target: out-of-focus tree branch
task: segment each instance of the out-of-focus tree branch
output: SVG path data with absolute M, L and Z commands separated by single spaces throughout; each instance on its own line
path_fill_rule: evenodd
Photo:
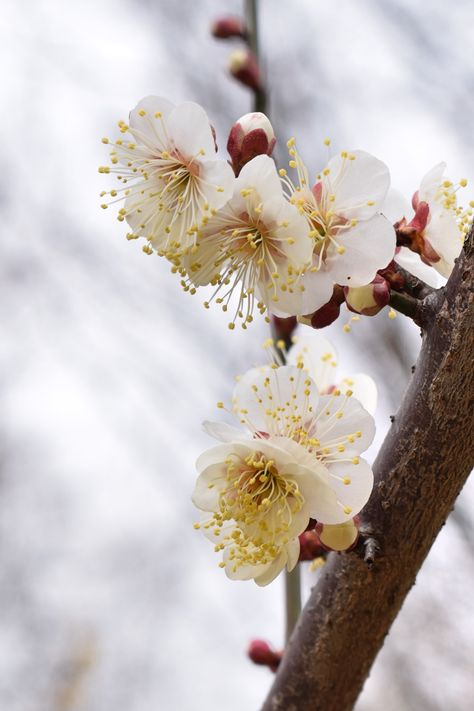
M 378 652 L 426 556 L 451 510 L 474 463 L 474 373 L 472 367 L 474 336 L 473 288 L 474 284 L 474 231 L 471 227 L 464 250 L 445 289 L 427 296 L 423 302 L 423 344 L 412 381 L 374 465 L 375 487 L 363 518 L 383 550 L 371 569 L 355 554 L 332 554 L 305 608 L 285 653 L 263 711 L 348 711 L 352 709 Z

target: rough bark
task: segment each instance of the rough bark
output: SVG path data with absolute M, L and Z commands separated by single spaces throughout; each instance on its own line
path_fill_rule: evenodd
M 474 330 L 473 288 L 474 284 L 474 233 L 472 229 L 446 288 L 425 297 L 420 319 L 423 331 L 423 343 L 415 371 L 399 410 L 374 465 L 375 483 L 373 494 L 364 512 L 364 520 L 382 549 L 371 570 L 358 555 L 351 554 L 332 554 L 299 620 L 262 711 L 349 711 L 354 705 L 377 654 L 425 558 L 451 510 L 474 464 L 474 371 L 472 365 Z

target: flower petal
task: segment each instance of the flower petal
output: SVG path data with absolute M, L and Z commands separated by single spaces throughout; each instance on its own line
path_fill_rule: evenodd
M 331 208 L 335 213 L 348 219 L 367 220 L 380 210 L 390 185 L 390 177 L 388 168 L 384 163 L 367 152 L 357 150 L 352 152 L 356 160 L 351 160 L 340 155 L 333 157 L 328 164 L 329 174 L 322 179 L 326 191 L 336 197 Z
M 337 352 L 329 341 L 318 333 L 304 333 L 303 335 L 299 335 L 295 343 L 290 349 L 287 356 L 287 364 L 296 366 L 298 362 L 303 362 L 303 368 L 317 385 L 320 392 L 323 393 L 336 382 L 335 373 L 335 369 L 337 366 Z
M 357 464 L 342 462 L 333 463 L 328 465 L 328 469 L 330 473 L 331 487 L 335 490 L 338 499 L 349 512 L 346 516 L 344 520 L 348 520 L 356 515 L 361 510 L 368 500 L 371 494 L 373 486 L 373 473 L 371 468 L 367 461 L 361 458 Z M 351 481 L 348 485 L 344 481 Z
M 356 287 L 365 285 L 371 282 L 378 270 L 386 267 L 393 258 L 396 246 L 396 238 L 394 228 L 387 219 L 381 215 L 377 214 L 369 220 L 357 223 L 355 227 L 339 231 L 336 236 L 338 242 L 345 250 L 343 254 L 339 254 L 335 245 L 331 244 L 327 251 L 326 265 L 336 283 Z
M 357 452 L 363 452 L 370 446 L 375 434 L 375 424 L 374 419 L 362 406 L 359 401 L 353 397 L 330 395 L 321 397 L 316 413 L 316 436 L 322 447 L 330 447 L 332 457 L 337 457 L 337 443 L 344 444 Z
M 243 422 L 247 422 L 251 430 L 276 435 L 286 435 L 288 430 L 294 428 L 291 418 L 295 417 L 308 418 L 317 409 L 319 399 L 317 387 L 314 383 L 307 384 L 308 376 L 300 369 L 293 366 L 285 366 L 275 369 L 268 367 L 252 369 L 240 378 L 234 390 L 233 400 L 235 411 L 241 417 Z M 283 412 L 277 410 L 277 408 L 284 408 Z
M 248 435 L 243 430 L 230 425 L 226 423 L 213 422 L 209 421 L 205 421 L 201 424 L 203 429 L 209 436 L 226 443 L 234 441 L 244 440 L 248 439 Z
M 130 113 L 129 122 L 130 127 L 136 137 L 142 140 L 144 144 L 151 148 L 155 147 L 161 151 L 168 147 L 169 141 L 166 129 L 166 123 L 175 105 L 166 98 L 152 95 L 142 99 Z
M 226 161 L 220 160 L 205 160 L 200 163 L 200 172 L 198 181 L 201 200 L 203 204 L 207 202 L 209 205 L 209 209 L 219 209 L 225 205 L 232 196 L 235 182 L 235 177 L 232 168 Z
M 373 379 L 369 376 L 363 373 L 355 373 L 343 379 L 338 386 L 343 393 L 349 388 L 353 393 L 352 397 L 362 405 L 365 410 L 373 416 L 375 412 L 377 404 L 377 387 Z
M 405 247 L 401 247 L 399 251 L 395 255 L 395 262 L 412 274 L 434 288 L 438 288 L 444 284 L 445 282 L 438 274 L 433 267 L 426 264 L 421 260 L 418 254 Z
M 205 111 L 199 104 L 192 102 L 185 102 L 174 108 L 169 117 L 168 126 L 168 131 L 173 144 L 176 149 L 186 159 L 196 158 L 204 152 L 205 159 L 211 159 L 215 154 L 215 145 L 210 123 L 209 119 Z

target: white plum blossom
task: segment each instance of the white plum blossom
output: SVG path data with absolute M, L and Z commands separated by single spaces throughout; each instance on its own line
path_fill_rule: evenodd
M 398 264 L 433 286 L 439 286 L 439 280 L 426 269 L 423 264 L 433 268 L 440 276 L 448 279 L 454 266 L 454 261 L 460 253 L 472 216 L 473 201 L 467 210 L 458 205 L 457 194 L 459 188 L 467 186 L 467 180 L 462 180 L 455 184 L 445 177 L 446 162 L 441 162 L 426 173 L 412 199 L 412 207 L 397 191 L 390 191 L 383 211 L 390 220 L 397 223 L 398 230 L 405 235 L 408 245 L 398 250 L 395 259 Z
M 457 205 L 457 186 L 443 176 L 447 163 L 441 162 L 432 168 L 422 179 L 419 190 L 413 197 L 412 203 L 415 210 L 415 217 L 419 217 L 420 222 L 418 231 L 426 245 L 422 251 L 422 258 L 444 277 L 448 278 L 454 266 L 454 260 L 460 253 L 468 227 L 469 215 Z M 459 184 L 464 187 L 467 183 L 463 180 Z
M 229 325 L 232 329 L 237 318 L 241 319 L 244 327 L 251 321 L 255 305 L 262 314 L 265 310 L 290 312 L 294 292 L 301 294 L 299 300 L 305 303 L 301 274 L 310 262 L 313 248 L 306 221 L 284 197 L 281 182 L 272 159 L 265 155 L 259 155 L 244 166 L 235 182 L 233 196 L 225 206 L 206 221 L 199 231 L 197 245 L 187 257 L 181 260 L 182 273 L 194 287 L 211 284 L 216 287 L 212 297 L 206 304 L 215 299 L 226 311 L 233 293 L 238 293 L 234 317 Z
M 374 418 L 353 398 L 350 389 L 320 396 L 316 385 L 300 364 L 296 366 L 269 366 L 251 369 L 237 381 L 232 401 L 232 411 L 244 429 L 221 423 L 205 423 L 205 430 L 222 443 L 202 454 L 197 463 L 199 475 L 193 497 L 194 504 L 204 513 L 199 525 L 214 542 L 216 551 L 223 551 L 222 565 L 229 577 L 239 579 L 254 578 L 258 584 L 267 584 L 286 566 L 289 570 L 297 563 L 299 548 L 298 536 L 305 530 L 311 517 L 324 524 L 340 524 L 351 520 L 361 509 L 369 498 L 373 483 L 371 467 L 359 456 L 370 444 L 374 435 Z
M 163 97 L 149 96 L 140 101 L 130 114 L 129 125 L 119 121 L 120 132 L 125 135 L 111 144 L 111 167 L 102 166 L 98 172 L 117 174 L 122 187 L 103 194 L 115 198 L 114 202 L 125 199 L 125 204 L 119 211 L 119 221 L 126 219 L 132 230 L 127 236 L 130 240 L 143 236 L 147 241 L 143 251 L 151 253 L 153 248 L 161 255 L 173 258 L 191 249 L 196 240 L 196 234 L 203 217 L 223 206 L 231 196 L 235 177 L 227 162 L 216 158 L 216 148 L 212 129 L 204 109 L 196 103 L 186 102 L 177 106 Z M 110 144 L 109 139 L 104 138 L 103 143 Z
M 296 150 L 293 138 L 288 143 L 291 158 L 289 167 L 297 169 L 298 179 L 297 186 L 290 180 L 285 170 L 279 171 L 287 186 L 289 198 L 308 222 L 313 243 L 313 253 L 312 266 L 306 270 L 303 280 L 308 305 L 302 306 L 298 299 L 299 293 L 295 292 L 292 307 L 287 313 L 294 315 L 308 314 L 324 305 L 331 297 L 334 284 L 357 287 L 370 283 L 379 269 L 385 268 L 393 258 L 396 245 L 395 233 L 392 225 L 380 212 L 390 184 L 389 170 L 385 164 L 370 154 L 359 150 L 348 152 L 344 151 L 330 159 L 327 165 L 317 177 L 315 185 L 311 187 L 308 171 Z

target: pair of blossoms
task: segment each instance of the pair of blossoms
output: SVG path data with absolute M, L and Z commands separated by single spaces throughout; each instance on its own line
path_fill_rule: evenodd
M 353 311 L 370 314 L 381 304 L 379 272 L 394 260 L 414 273 L 426 277 L 426 264 L 447 278 L 460 251 L 471 213 L 457 207 L 456 186 L 443 178 L 444 162 L 427 173 L 413 199 L 413 218 L 410 206 L 394 193 L 389 194 L 390 178 L 387 165 L 364 151 L 343 152 L 331 158 L 312 186 L 307 169 L 296 149 L 294 139 L 288 141 L 293 181 L 285 168 L 278 171 L 270 157 L 275 141 L 272 125 L 262 113 L 247 114 L 233 125 L 227 145 L 233 164 L 217 158 L 214 132 L 203 108 L 191 101 L 177 106 L 163 98 L 150 96 L 142 100 L 130 114 L 129 125 L 119 121 L 120 132 L 132 137 L 115 140 L 110 155 L 112 165 L 99 167 L 101 173 L 116 173 L 121 187 L 101 194 L 113 197 L 111 203 L 126 200 L 117 217 L 130 225 L 129 239 L 145 238 L 144 251 L 166 257 L 181 276 L 183 288 L 195 294 L 197 287 L 214 286 L 206 307 L 215 300 L 226 312 L 235 293 L 234 312 L 230 328 L 240 319 L 244 328 L 252 321 L 255 309 L 282 317 L 299 316 L 303 321 L 330 302 L 336 289 L 344 288 L 345 301 Z M 388 303 L 387 288 L 382 297 Z

